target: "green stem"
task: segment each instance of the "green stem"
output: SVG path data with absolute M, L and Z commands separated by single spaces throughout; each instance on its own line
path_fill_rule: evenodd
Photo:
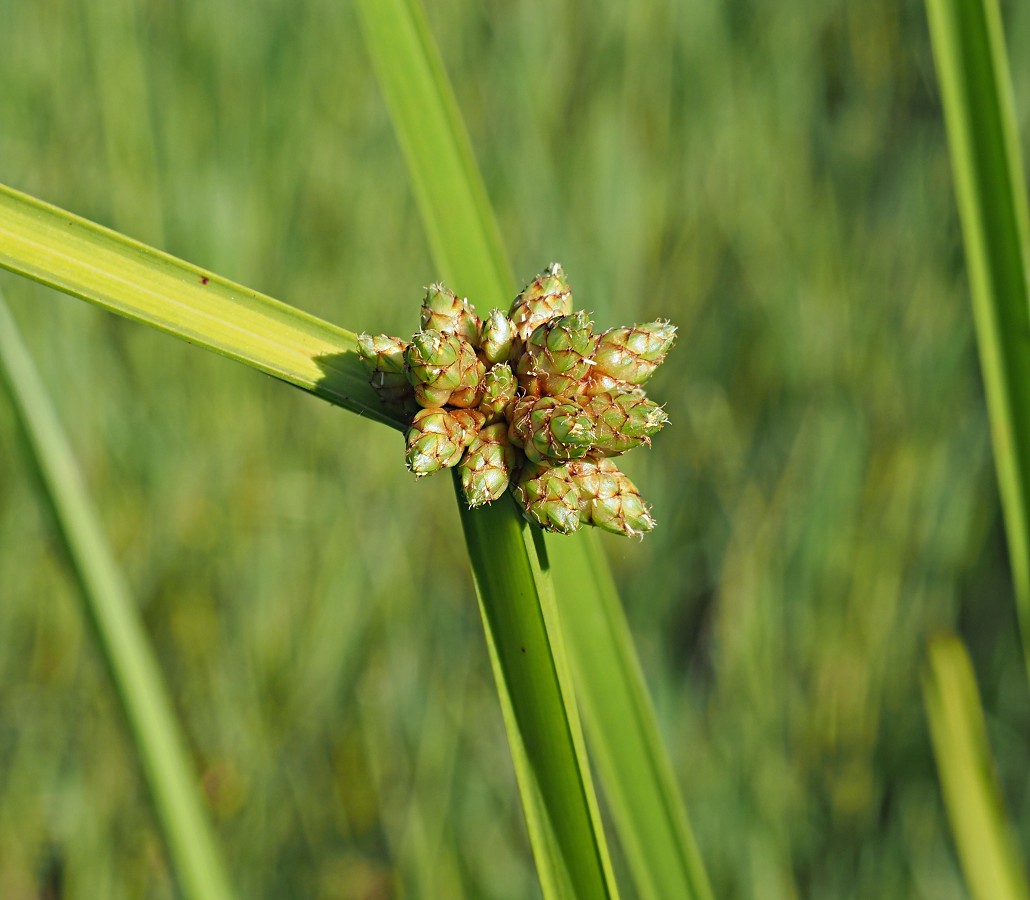
M 459 477 L 455 473 L 454 482 L 488 644 L 505 715 L 534 848 L 546 896 L 564 896 L 568 891 L 557 887 L 567 874 L 573 897 L 617 897 L 583 740 L 571 678 L 565 659 L 553 590 L 547 572 L 540 570 L 538 532 L 523 520 L 510 496 L 473 511 L 463 501 Z M 555 858 L 549 845 L 556 840 L 563 872 L 554 873 Z

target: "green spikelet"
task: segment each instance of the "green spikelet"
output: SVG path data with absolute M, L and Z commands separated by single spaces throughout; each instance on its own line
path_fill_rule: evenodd
M 598 370 L 595 366 L 570 392 L 587 397 L 591 397 L 604 393 L 618 394 L 633 390 L 637 387 Z
M 423 386 L 449 394 L 460 385 L 460 372 L 459 359 L 461 351 L 461 340 L 457 335 L 443 333 L 432 329 L 416 333 L 406 349 L 405 356 L 408 379 L 414 387 Z
M 509 365 L 505 364 L 494 365 L 487 373 L 483 380 L 483 391 L 479 409 L 486 415 L 488 424 L 504 419 L 507 411 L 514 401 L 518 385 L 517 381 Z
M 358 349 L 359 357 L 371 371 L 380 371 L 393 374 L 405 374 L 405 351 L 408 343 L 399 338 L 384 334 L 373 335 L 363 332 L 357 336 Z
M 638 446 L 650 444 L 650 439 L 669 421 L 663 409 L 644 395 L 642 391 L 637 390 L 618 394 L 600 393 L 584 404 L 584 409 L 594 422 L 595 438 L 593 450 L 599 455 L 610 456 L 622 454 Z
M 535 402 L 528 414 L 528 421 L 522 426 L 524 431 L 523 448 L 528 459 L 534 462 L 576 459 L 585 456 L 591 448 L 596 438 L 593 421 L 579 405 L 552 397 L 542 397 Z
M 480 347 L 487 362 L 492 365 L 508 362 L 511 356 L 516 335 L 514 326 L 511 321 L 501 310 L 496 309 L 491 311 L 488 317 L 482 326 Z
M 514 493 L 527 518 L 546 530 L 569 535 L 580 527 L 580 498 L 578 489 L 567 468 L 545 464 L 527 463 L 521 470 Z
M 416 334 L 407 348 L 405 354 L 408 378 L 414 389 L 415 398 L 421 406 L 428 408 L 446 405 L 476 406 L 475 395 L 486 369 L 476 355 L 475 349 L 458 335 L 430 329 Z M 472 393 L 471 402 L 456 402 L 452 399 L 458 391 L 462 392 L 460 400 L 468 400 L 468 391 Z
M 518 397 L 507 411 L 509 426 L 509 440 L 516 448 L 523 449 L 530 435 L 530 415 L 539 398 L 535 396 Z
M 469 410 L 448 410 L 430 407 L 420 410 L 415 416 L 406 436 L 406 461 L 408 469 L 419 478 L 445 468 L 453 467 L 459 463 L 466 448 L 475 438 L 484 420 L 483 414 Z
M 510 409 L 509 439 L 513 445 L 521 449 L 529 459 L 535 462 L 573 459 L 583 457 L 589 453 L 596 439 L 594 422 L 583 408 L 571 399 L 564 398 L 526 396 L 516 400 Z
M 357 336 L 358 354 L 370 373 L 369 382 L 376 391 L 383 404 L 402 404 L 412 399 L 412 389 L 406 377 L 404 355 L 407 344 L 402 339 L 383 334 L 374 335 L 362 333 Z
M 593 332 L 593 326 L 585 312 L 581 311 L 574 314 L 553 318 L 538 326 L 527 341 L 517 365 L 520 385 L 527 393 L 542 396 L 559 396 L 576 392 L 577 385 L 588 373 L 592 365 L 592 356 L 597 340 Z
M 495 309 L 482 322 L 469 302 L 437 283 L 427 289 L 421 312 L 422 330 L 408 343 L 387 335 L 358 335 L 358 351 L 382 400 L 416 412 L 406 435 L 406 466 L 418 477 L 459 465 L 463 495 L 471 508 L 489 504 L 511 489 L 528 520 L 549 531 L 568 534 L 587 524 L 624 536 L 650 532 L 655 522 L 636 488 L 610 458 L 649 443 L 668 420 L 663 408 L 647 398 L 640 385 L 649 379 L 674 342 L 676 329 L 662 320 L 596 334 L 586 312 L 572 313 L 572 294 L 561 266 L 554 262 L 516 297 L 508 314 Z
M 567 469 L 578 491 L 581 521 L 623 536 L 641 535 L 652 530 L 655 524 L 649 510 L 632 481 L 622 473 L 611 459 L 604 458 L 599 460 L 581 460 L 568 463 Z
M 447 402 L 451 406 L 462 408 L 471 408 L 476 407 L 480 404 L 483 394 L 483 384 L 485 377 L 486 369 L 484 364 L 470 344 L 463 342 L 461 354 L 459 358 L 459 366 L 461 371 L 459 388 L 452 392 Z
M 557 263 L 552 263 L 546 270 L 535 278 L 515 299 L 509 312 L 509 317 L 515 329 L 517 337 L 521 342 L 527 341 L 537 327 L 544 322 L 556 316 L 563 316 L 572 312 L 572 295 L 562 267 Z
M 460 298 L 441 284 L 437 283 L 427 288 L 421 311 L 421 324 L 423 329 L 455 334 L 478 349 L 482 322 L 466 299 Z
M 625 328 L 611 329 L 600 336 L 594 356 L 596 371 L 633 385 L 643 384 L 654 372 L 664 359 L 675 340 L 676 328 L 668 322 L 657 321 Z
M 506 423 L 501 423 L 483 428 L 469 446 L 460 466 L 463 492 L 466 501 L 472 509 L 500 498 L 508 488 L 510 479 L 515 463 L 515 451 L 508 440 Z

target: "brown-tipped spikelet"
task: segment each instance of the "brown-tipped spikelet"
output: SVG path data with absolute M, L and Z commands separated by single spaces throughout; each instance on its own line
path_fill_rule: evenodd
M 444 333 L 454 333 L 475 347 L 479 347 L 481 322 L 467 299 L 460 298 L 441 284 L 437 283 L 427 288 L 421 311 L 421 325 L 424 330 L 434 330 Z
M 476 396 L 486 369 L 470 343 L 455 334 L 430 329 L 415 334 L 405 352 L 408 378 L 413 387 L 415 399 L 422 407 L 440 407 L 448 404 L 464 407 L 477 406 Z
M 568 460 L 585 456 L 595 443 L 596 437 L 593 422 L 584 409 L 576 403 L 553 397 L 540 397 L 535 401 L 520 425 L 523 448 L 527 458 L 534 462 L 549 460 Z
M 520 473 L 514 495 L 529 519 L 546 530 L 566 534 L 574 533 L 581 524 L 579 490 L 566 466 L 541 465 L 527 462 Z
M 471 443 L 460 466 L 463 492 L 466 502 L 474 508 L 498 499 L 507 491 L 515 463 L 515 451 L 507 437 L 507 427 L 504 422 L 483 428 Z
M 584 311 L 575 314 L 553 318 L 538 326 L 527 341 L 517 364 L 520 385 L 526 393 L 541 396 L 561 396 L 576 393 L 579 384 L 588 374 L 593 363 L 592 356 L 596 342 L 592 324 Z
M 651 438 L 669 421 L 663 409 L 638 390 L 618 394 L 602 393 L 590 398 L 585 404 L 585 411 L 592 420 L 596 437 L 594 445 L 595 455 L 612 456 L 621 454 L 638 446 L 649 444 Z
M 552 263 L 544 272 L 536 277 L 514 300 L 508 316 L 512 323 L 519 341 L 525 343 L 540 324 L 554 317 L 566 315 L 572 312 L 572 295 L 562 267 L 557 263 Z
M 657 321 L 639 325 L 608 330 L 599 337 L 594 359 L 597 372 L 634 385 L 641 385 L 650 377 L 665 358 L 675 339 L 676 328 L 667 321 Z
M 409 343 L 386 335 L 359 335 L 359 353 L 383 402 L 418 407 L 406 436 L 406 466 L 418 477 L 459 465 L 463 495 L 471 508 L 498 500 L 509 489 L 529 521 L 546 530 L 569 535 L 585 524 L 630 537 L 652 530 L 655 521 L 636 488 L 611 459 L 649 441 L 668 421 L 662 407 L 647 398 L 641 386 L 662 362 L 675 340 L 675 327 L 663 321 L 612 329 L 597 336 L 586 312 L 573 312 L 571 291 L 560 264 L 554 263 L 522 290 L 507 314 L 495 309 L 482 322 L 470 304 L 439 284 L 428 287 L 422 308 L 421 329 Z
M 419 477 L 458 465 L 466 447 L 471 444 L 483 423 L 484 417 L 476 411 L 458 409 L 452 410 L 429 407 L 421 410 L 416 414 L 406 437 L 406 460 L 408 469 Z
M 484 359 L 489 364 L 494 365 L 508 362 L 511 356 L 516 335 L 514 326 L 511 321 L 501 310 L 495 309 L 490 314 L 482 326 L 481 335 L 481 348 Z
M 585 460 L 570 462 L 566 467 L 577 489 L 580 502 L 580 519 L 585 523 L 594 525 L 610 532 L 627 536 L 640 535 L 652 530 L 655 524 L 649 510 L 632 481 L 620 471 L 614 461 L 607 457 L 596 460 Z

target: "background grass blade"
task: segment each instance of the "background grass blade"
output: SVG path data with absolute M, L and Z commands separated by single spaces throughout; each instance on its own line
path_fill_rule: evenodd
M 980 360 L 990 416 L 993 447 L 1008 543 L 1025 660 L 1030 667 L 1030 293 L 1028 289 L 1028 255 L 1030 232 L 1025 181 L 1022 172 L 1001 19 L 996 0 L 927 0 L 932 44 L 944 110 L 969 275 Z
M 547 542 L 548 556 L 561 600 L 562 628 L 601 773 L 610 798 L 616 828 L 625 845 L 637 891 L 644 897 L 706 897 L 711 894 L 646 692 L 630 634 L 596 535 L 589 532 Z M 410 2 L 360 4 L 366 37 L 409 168 L 434 257 L 454 286 L 478 303 L 503 307 L 514 286 L 495 222 L 449 82 L 419 4 Z M 479 528 L 479 513 L 469 513 L 459 500 L 467 537 Z M 475 539 L 468 542 L 476 565 Z
M 590 740 L 591 749 L 639 896 L 656 900 L 666 897 L 712 898 L 712 892 L 681 798 L 680 791 L 661 740 L 644 679 L 617 591 L 597 539 L 570 541 L 548 535 L 548 553 L 564 617 L 566 640 Z
M 47 396 L 5 303 L 0 297 L 0 378 L 9 394 L 80 587 L 86 611 L 130 729 L 174 868 L 185 896 L 201 900 L 223 900 L 232 896 L 213 834 L 202 807 L 196 781 L 160 673 L 139 618 L 89 502 L 70 451 Z
M 1025 875 L 1005 815 L 987 739 L 984 717 L 972 667 L 962 643 L 953 636 L 941 636 L 930 642 L 928 666 L 923 680 L 924 699 L 945 803 L 958 853 L 970 892 L 977 900 L 1006 900 L 1030 896 Z
M 0 266 L 245 363 L 346 408 L 395 427 L 404 426 L 379 404 L 357 357 L 354 334 L 62 210 L 0 185 Z
M 357 4 L 367 45 L 402 149 L 432 255 L 441 278 L 477 303 L 505 307 L 513 295 L 514 282 L 489 200 L 478 171 L 469 138 L 422 8 L 413 0 L 394 0 L 381 4 L 362 2 Z

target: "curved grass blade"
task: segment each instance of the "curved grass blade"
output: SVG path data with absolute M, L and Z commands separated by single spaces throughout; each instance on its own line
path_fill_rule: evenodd
M 62 210 L 0 184 L 0 266 L 249 365 L 350 410 L 400 429 L 406 424 L 383 407 L 371 387 L 356 352 L 355 334 Z
M 988 744 L 984 717 L 972 667 L 964 647 L 956 637 L 949 635 L 935 638 L 930 642 L 928 666 L 923 677 L 924 700 L 946 808 L 962 868 L 971 894 L 979 900 L 1013 900 L 1030 896 L 1026 879 L 1004 811 Z
M 1000 14 L 996 0 L 926 0 L 933 50 L 944 110 L 971 288 L 975 325 L 990 420 L 994 454 L 1010 556 L 1025 661 L 1030 668 L 1030 289 L 1028 285 L 1028 252 L 1030 248 L 1030 215 L 1018 144 Z
M 224 900 L 233 896 L 214 837 L 202 807 L 196 783 L 160 672 L 138 615 L 130 599 L 122 576 L 110 552 L 58 421 L 6 304 L 0 299 L 0 381 L 6 386 L 52 510 L 72 567 L 80 585 L 85 608 L 134 741 L 177 877 L 185 895 L 196 900 Z

